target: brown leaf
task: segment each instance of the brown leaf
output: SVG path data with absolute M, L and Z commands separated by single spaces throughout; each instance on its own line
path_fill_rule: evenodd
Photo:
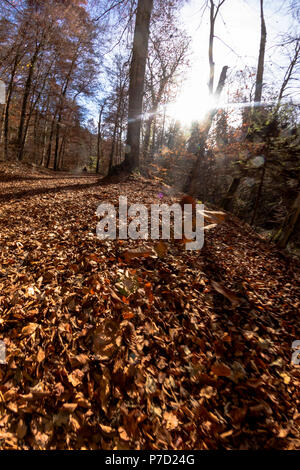
M 85 366 L 89 361 L 89 356 L 85 354 L 80 354 L 76 356 L 70 356 L 69 358 L 72 369 L 73 368 L 80 366 Z
M 168 246 L 165 242 L 161 241 L 159 241 L 159 242 L 155 244 L 154 248 L 157 254 L 160 258 L 163 258 L 166 254 L 168 250 Z
M 62 407 L 62 411 L 65 411 L 69 413 L 73 413 L 76 409 L 78 405 L 76 404 L 78 403 L 64 403 Z
M 115 431 L 112 427 L 103 425 L 100 423 L 99 425 L 102 432 L 106 435 L 110 436 L 115 433 Z
M 231 374 L 231 369 L 226 365 L 220 362 L 219 363 L 215 363 L 212 367 L 212 371 L 215 375 L 220 376 L 229 377 Z
M 141 247 L 142 248 L 137 249 L 129 250 L 123 252 L 123 255 L 127 263 L 134 259 L 141 258 L 146 258 L 153 255 L 153 251 L 149 249 Z
M 37 360 L 40 364 L 45 358 L 45 353 L 43 349 L 41 348 L 39 348 L 37 355 Z
M 34 333 L 36 330 L 38 326 L 38 324 L 36 323 L 29 323 L 27 326 L 23 327 L 21 334 L 24 336 L 28 336 Z
M 128 435 L 123 427 L 119 427 L 118 429 L 119 433 L 121 439 L 125 441 L 129 441 L 130 439 Z
M 220 284 L 220 283 L 217 282 L 212 280 L 211 283 L 212 287 L 219 293 L 226 297 L 231 302 L 233 307 L 236 307 L 240 305 L 241 304 L 241 300 L 236 294 Z
M 16 432 L 19 439 L 23 439 L 25 436 L 27 432 L 27 427 L 23 419 L 20 419 L 18 423 Z
M 105 414 L 109 413 L 108 412 L 108 401 L 110 397 L 111 393 L 110 388 L 110 382 L 107 374 L 106 374 L 101 377 L 99 387 L 98 396 L 100 401 L 101 407 Z
M 84 376 L 84 372 L 79 369 L 77 369 L 72 372 L 72 373 L 68 375 L 68 379 L 71 384 L 75 387 L 76 387 L 82 383 L 82 380 Z

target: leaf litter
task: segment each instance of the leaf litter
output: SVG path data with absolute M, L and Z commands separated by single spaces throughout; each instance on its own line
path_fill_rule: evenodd
M 300 448 L 300 426 L 299 403 L 300 368 L 291 364 L 291 343 L 299 338 L 299 263 L 276 250 L 230 214 L 208 211 L 208 222 L 219 222 L 216 226 L 205 232 L 205 245 L 201 251 L 187 252 L 182 244 L 171 241 L 99 241 L 96 236 L 96 208 L 103 199 L 117 205 L 119 195 L 127 195 L 130 203 L 156 203 L 162 183 L 137 177 L 121 178 L 102 183 L 95 177 L 51 176 L 24 172 L 15 182 L 1 178 L 0 338 L 6 345 L 6 364 L 0 364 L 0 449 L 7 449 L 296 449 Z M 165 197 L 164 202 L 178 202 L 182 195 Z

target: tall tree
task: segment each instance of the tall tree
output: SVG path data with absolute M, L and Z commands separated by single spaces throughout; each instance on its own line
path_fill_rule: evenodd
M 96 169 L 96 173 L 99 173 L 101 160 L 101 155 L 102 135 L 102 120 L 104 109 L 106 105 L 106 100 L 103 100 L 101 104 L 100 104 L 98 120 L 97 131 L 97 154 Z
M 219 11 L 225 0 L 221 0 L 216 4 L 214 0 L 210 0 L 210 22 L 209 45 L 208 53 L 209 59 L 209 67 L 210 69 L 208 86 L 210 95 L 213 95 L 214 84 L 215 68 L 213 49 L 214 48 L 215 26 L 216 21 Z
M 139 168 L 140 150 L 140 139 L 143 105 L 143 98 L 145 75 L 146 63 L 148 51 L 149 31 L 150 22 L 153 5 L 153 0 L 138 0 L 133 45 L 130 71 L 128 116 L 127 135 L 125 161 L 125 170 L 132 171 Z
M 266 44 L 267 33 L 266 28 L 264 16 L 264 9 L 263 0 L 260 0 L 260 11 L 261 29 L 260 44 L 258 62 L 256 78 L 256 82 L 254 100 L 256 102 L 261 102 L 263 85 L 264 63 L 265 52 Z

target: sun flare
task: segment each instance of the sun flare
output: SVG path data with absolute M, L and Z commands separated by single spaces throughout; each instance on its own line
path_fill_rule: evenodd
M 170 118 L 178 121 L 182 123 L 183 125 L 188 126 L 195 121 L 201 121 L 209 110 L 213 107 L 213 100 L 206 91 L 201 93 L 197 92 L 192 89 L 189 89 L 179 97 L 177 101 L 168 105 L 167 108 L 167 114 Z

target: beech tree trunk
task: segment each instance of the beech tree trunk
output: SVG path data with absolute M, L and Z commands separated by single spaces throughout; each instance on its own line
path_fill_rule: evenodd
M 96 173 L 99 173 L 101 156 L 101 149 L 102 139 L 101 132 L 102 116 L 105 105 L 105 101 L 101 106 L 100 109 L 98 123 L 97 145 L 97 156 Z
M 4 147 L 4 159 L 7 160 L 8 158 L 8 141 L 9 135 L 8 137 L 9 129 L 9 117 L 10 105 L 12 97 L 14 82 L 15 77 L 19 60 L 19 55 L 17 54 L 15 58 L 12 71 L 7 93 L 7 97 L 5 109 L 3 129 Z
M 59 167 L 59 150 L 60 132 L 60 126 L 62 118 L 62 114 L 60 111 L 60 114 L 59 114 L 56 126 L 56 133 L 55 144 L 54 159 L 54 163 L 53 167 L 54 171 L 57 171 Z
M 150 139 L 151 141 L 151 129 L 153 133 L 154 132 L 154 128 L 153 123 L 154 125 L 157 109 L 157 107 L 151 110 L 151 114 L 147 122 L 143 145 L 143 154 L 144 164 L 146 168 L 150 162 L 151 158 Z
M 50 133 L 48 145 L 47 152 L 47 157 L 46 168 L 49 168 L 51 159 L 52 143 L 54 131 L 54 127 L 55 125 L 57 112 L 56 111 L 52 121 Z
M 125 164 L 125 169 L 131 172 L 139 167 L 140 147 L 140 136 L 142 117 L 142 110 L 146 62 L 148 51 L 148 47 L 150 20 L 153 7 L 153 0 L 138 0 L 133 46 L 132 59 L 130 69 L 129 98 L 127 137 L 126 145 Z
M 47 141 L 48 123 L 47 118 L 46 116 L 44 130 L 43 143 L 42 150 L 42 154 L 39 165 L 42 166 L 44 163 L 45 158 L 46 154 L 46 145 Z
M 31 60 L 29 67 L 29 71 L 25 85 L 24 90 L 21 113 L 18 132 L 17 145 L 17 156 L 18 160 L 22 160 L 23 156 L 24 142 L 23 136 L 24 128 L 26 113 L 27 105 L 30 93 L 32 80 L 33 76 L 34 68 L 38 58 L 39 52 L 41 47 L 40 43 L 36 48 Z

